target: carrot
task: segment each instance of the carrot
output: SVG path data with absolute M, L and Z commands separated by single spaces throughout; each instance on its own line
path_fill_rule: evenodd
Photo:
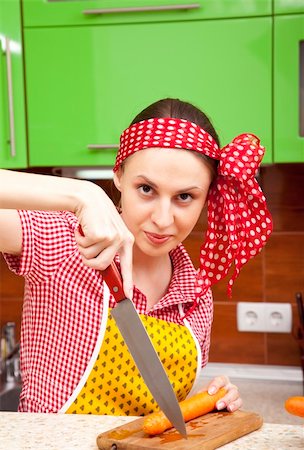
M 215 409 L 215 406 L 218 400 L 224 396 L 228 392 L 222 387 L 216 394 L 210 395 L 207 391 L 201 392 L 188 399 L 184 400 L 179 403 L 185 423 L 207 413 Z M 153 435 L 159 434 L 172 427 L 174 427 L 162 411 L 159 411 L 146 416 L 143 423 L 143 431 L 148 434 Z
M 291 414 L 296 415 L 302 417 L 304 417 L 304 396 L 296 396 L 288 398 L 285 402 L 285 409 Z

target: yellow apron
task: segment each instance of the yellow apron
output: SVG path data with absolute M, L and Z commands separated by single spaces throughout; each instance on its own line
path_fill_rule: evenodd
M 60 411 L 66 413 L 122 415 L 145 415 L 159 409 L 139 372 L 108 307 L 110 295 L 107 287 L 104 283 L 104 306 L 103 317 L 97 342 L 91 358 L 86 370 L 74 392 Z M 201 366 L 201 356 L 200 347 L 186 320 L 184 325 L 180 325 L 144 315 L 140 315 L 142 321 L 163 364 L 178 399 L 180 401 L 186 397 L 192 389 Z M 183 311 L 179 311 L 183 316 Z

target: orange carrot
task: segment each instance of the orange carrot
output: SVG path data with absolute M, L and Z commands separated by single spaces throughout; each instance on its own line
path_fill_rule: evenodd
M 295 396 L 287 399 L 285 403 L 285 408 L 290 414 L 297 415 L 297 416 L 304 417 L 304 396 Z
M 210 395 L 207 391 L 201 392 L 179 403 L 185 423 L 189 421 L 214 410 L 218 400 L 224 396 L 228 392 L 222 387 L 216 394 Z M 174 427 L 162 411 L 151 414 L 145 417 L 143 425 L 143 431 L 148 434 L 153 435 L 159 434 L 172 427 Z

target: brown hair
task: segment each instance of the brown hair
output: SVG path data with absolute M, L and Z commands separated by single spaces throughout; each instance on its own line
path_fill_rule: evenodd
M 220 148 L 220 143 L 219 138 L 210 120 L 205 113 L 190 103 L 182 101 L 178 99 L 167 98 L 158 101 L 152 104 L 139 113 L 133 120 L 130 125 L 145 120 L 153 118 L 173 118 L 184 119 L 190 122 L 192 122 L 198 125 L 212 136 Z M 201 157 L 207 162 L 215 176 L 217 169 L 218 161 L 215 160 L 205 155 L 198 155 Z

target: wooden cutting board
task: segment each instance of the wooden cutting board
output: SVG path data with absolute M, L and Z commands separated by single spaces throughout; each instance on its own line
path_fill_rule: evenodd
M 178 450 L 210 450 L 215 449 L 255 430 L 261 427 L 263 420 L 261 416 L 255 413 L 237 410 L 235 413 L 223 412 L 215 412 L 204 415 L 187 423 L 186 427 L 188 439 L 186 440 L 173 428 L 157 436 L 149 436 L 142 431 L 142 425 L 144 418 L 140 418 L 132 422 L 103 433 L 97 437 L 97 444 L 100 450 L 145 450 L 162 449 L 167 450 L 171 449 Z

